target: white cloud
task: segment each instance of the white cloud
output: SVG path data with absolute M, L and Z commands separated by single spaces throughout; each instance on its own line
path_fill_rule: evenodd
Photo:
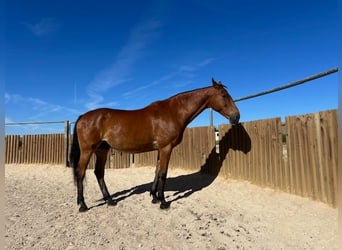
M 196 70 L 197 69 L 193 66 L 187 65 L 183 65 L 179 67 L 179 71 L 182 72 L 191 72 Z
M 122 95 L 127 98 L 130 97 L 134 96 L 133 95 L 142 91 L 143 90 L 151 88 L 154 86 L 158 85 L 168 80 L 172 79 L 176 74 L 175 72 L 168 74 L 156 80 L 142 86 L 133 90 L 127 92 Z
M 126 43 L 118 54 L 114 63 L 107 68 L 98 73 L 93 81 L 88 85 L 87 90 L 90 100 L 85 106 L 89 109 L 94 109 L 103 104 L 102 102 L 104 99 L 102 95 L 111 88 L 120 84 L 130 81 L 129 75 L 134 65 L 146 52 L 148 46 L 157 38 L 161 24 L 158 20 L 150 20 L 142 23 L 133 28 Z
M 203 67 L 208 65 L 219 59 L 220 58 L 209 57 L 211 58 L 208 58 L 204 60 L 197 64 L 198 66 L 199 67 Z
M 61 26 L 59 22 L 52 18 L 43 18 L 43 19 L 36 23 L 29 23 L 25 22 L 24 25 L 35 35 L 40 37 L 49 34 L 56 32 L 60 27 Z
M 173 72 L 166 74 L 160 78 L 142 86 L 131 91 L 129 91 L 123 94 L 124 97 L 129 98 L 130 98 L 142 91 L 147 89 L 151 89 L 151 88 L 160 84 L 164 84 L 168 81 L 174 81 L 173 86 L 178 87 L 183 87 L 187 85 L 192 83 L 192 78 L 196 76 L 195 72 L 212 63 L 218 59 L 216 58 L 211 57 L 203 60 L 198 63 L 191 64 L 181 65 Z
M 197 63 L 196 63 L 189 65 L 181 65 L 179 68 L 179 72 L 193 72 L 198 70 L 212 63 L 217 60 L 218 60 L 218 58 L 210 57 L 211 58 L 207 58 Z
M 80 114 L 80 111 L 73 109 L 68 108 L 60 105 L 52 104 L 38 98 L 30 97 L 26 97 L 16 94 L 5 93 L 5 104 L 9 107 L 21 110 L 22 120 L 27 121 L 39 121 L 37 120 L 50 121 L 55 119 L 53 117 L 59 116 L 57 117 L 66 117 L 62 119 L 67 119 L 67 116 L 74 116 Z M 8 121 L 11 119 L 7 117 Z

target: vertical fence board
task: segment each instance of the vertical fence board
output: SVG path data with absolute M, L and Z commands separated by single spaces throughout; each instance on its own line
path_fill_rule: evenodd
M 41 136 L 37 135 L 36 136 L 36 151 L 38 162 L 46 163 L 45 162 L 45 154 L 48 153 L 45 143 L 46 139 L 46 135 L 45 134 Z
M 55 165 L 57 161 L 58 163 L 58 155 L 60 154 L 59 149 L 59 136 L 56 134 L 52 135 L 48 135 L 46 136 L 44 141 L 45 147 L 44 147 L 47 151 L 44 152 L 45 157 L 49 162 L 53 162 Z
M 59 162 L 57 163 L 62 164 L 66 162 L 64 158 L 65 158 L 65 141 L 64 136 L 63 134 L 59 134 L 58 136 L 59 144 L 58 142 L 59 147 L 58 154 L 56 156 L 56 162 Z
M 336 197 L 337 185 L 337 179 L 335 178 L 337 173 L 337 155 L 337 137 L 335 131 L 337 131 L 338 124 L 337 123 L 337 112 L 333 111 L 328 111 L 326 112 L 320 112 L 317 114 L 320 126 L 317 129 L 317 137 L 320 138 L 321 146 L 322 164 L 323 178 L 323 185 L 325 188 L 325 197 L 323 201 L 329 204 L 336 205 L 336 201 L 334 197 Z
M 24 154 L 23 163 L 29 163 L 31 160 L 31 144 L 30 146 L 31 140 L 30 141 L 31 136 L 28 135 L 24 136 L 23 137 L 23 150 Z

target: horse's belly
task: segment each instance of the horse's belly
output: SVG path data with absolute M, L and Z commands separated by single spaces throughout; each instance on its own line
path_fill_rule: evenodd
M 151 151 L 158 149 L 152 145 L 154 144 L 147 143 L 149 144 L 141 144 L 143 143 L 137 144 L 138 143 L 130 144 L 126 144 L 128 143 L 122 144 L 113 144 L 109 143 L 111 147 L 117 150 L 122 152 L 133 153 L 139 153 Z
M 131 132 L 127 132 L 121 131 L 121 133 L 109 133 L 104 139 L 111 147 L 119 151 L 126 152 L 135 153 L 146 152 L 156 150 L 158 149 L 158 144 L 152 137 L 145 134 L 135 134 Z

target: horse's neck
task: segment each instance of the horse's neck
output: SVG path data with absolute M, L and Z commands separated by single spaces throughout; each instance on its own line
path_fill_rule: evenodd
M 185 127 L 196 117 L 204 110 L 209 107 L 208 106 L 209 88 L 205 88 L 201 89 L 181 94 L 175 97 L 173 101 L 177 103 L 178 108 L 173 110 L 174 113 L 175 111 L 180 122 Z

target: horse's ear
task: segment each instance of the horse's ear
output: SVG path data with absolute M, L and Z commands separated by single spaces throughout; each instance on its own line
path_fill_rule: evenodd
M 212 78 L 212 85 L 215 87 L 219 86 L 217 85 L 219 84 L 215 81 L 213 77 Z

